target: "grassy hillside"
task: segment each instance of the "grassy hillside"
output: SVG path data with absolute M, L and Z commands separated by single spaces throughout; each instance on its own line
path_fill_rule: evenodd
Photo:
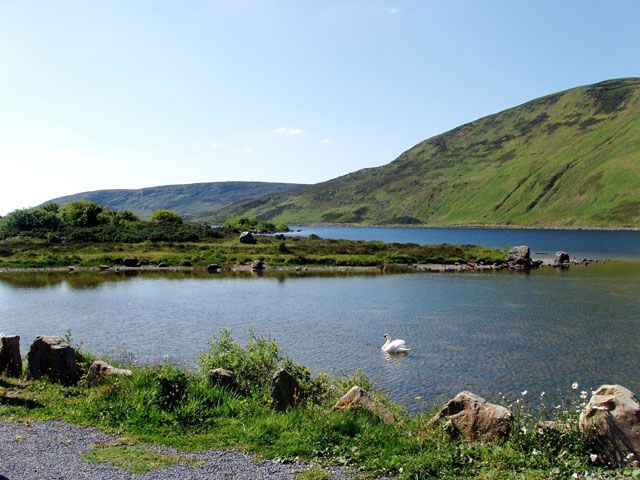
M 273 219 L 287 223 L 360 223 L 364 224 L 505 225 L 575 227 L 582 226 L 640 227 L 640 78 L 607 81 L 546 96 L 505 111 L 485 117 L 419 143 L 385 166 L 361 170 L 326 182 L 306 187 L 291 193 L 273 195 L 244 202 L 221 211 L 218 218 L 248 214 L 260 219 Z
M 188 220 L 216 212 L 222 208 L 245 199 L 251 199 L 272 193 L 288 191 L 303 186 L 298 184 L 255 182 L 214 182 L 178 185 L 170 185 L 136 189 L 121 189 L 92 191 L 57 198 L 50 201 L 61 204 L 76 200 L 88 200 L 115 210 L 129 210 L 143 217 L 155 210 L 162 209 L 168 209 L 178 212 Z

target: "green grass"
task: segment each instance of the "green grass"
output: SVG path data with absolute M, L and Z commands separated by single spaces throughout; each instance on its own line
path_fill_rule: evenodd
M 563 429 L 544 428 L 538 423 L 541 418 L 524 409 L 516 410 L 516 420 L 508 440 L 500 443 L 469 443 L 450 437 L 443 427 L 428 425 L 435 407 L 420 414 L 410 414 L 378 393 L 372 393 L 393 412 L 397 421 L 391 425 L 367 411 L 335 411 L 331 408 L 340 395 L 356 384 L 368 387 L 367 380 L 361 374 L 348 378 L 336 378 L 323 374 L 312 378 L 304 367 L 291 362 L 272 339 L 253 338 L 245 347 L 231 348 L 226 353 L 221 347 L 236 342 L 223 334 L 212 341 L 211 350 L 200 359 L 202 371 L 185 371 L 173 366 L 133 366 L 134 376 L 113 379 L 100 387 L 89 389 L 82 382 L 76 387 L 64 387 L 44 381 L 25 383 L 5 378 L 0 380 L 0 421 L 54 419 L 95 426 L 127 436 L 126 445 L 112 444 L 102 445 L 87 454 L 92 461 L 104 461 L 131 469 L 152 468 L 156 463 L 182 461 L 182 456 L 155 458 L 139 443 L 169 446 L 188 452 L 214 448 L 237 447 L 280 462 L 309 462 L 315 465 L 343 465 L 369 478 L 381 475 L 410 479 L 513 479 L 570 478 L 573 473 L 589 471 L 599 475 L 609 475 L 611 471 L 590 462 L 589 455 L 592 451 L 578 430 L 575 403 L 568 402 L 557 419 Z M 306 394 L 306 404 L 281 412 L 273 411 L 269 401 L 269 381 L 255 381 L 239 395 L 208 384 L 204 371 L 213 364 L 225 367 L 236 365 L 248 379 L 270 368 L 285 365 L 295 371 Z M 308 473 L 322 479 L 321 472 Z
M 482 118 L 421 142 L 400 155 L 395 161 L 381 167 L 364 169 L 341 177 L 294 191 L 247 201 L 222 210 L 215 218 L 243 215 L 290 224 L 313 223 L 464 225 L 501 225 L 579 227 L 599 226 L 640 227 L 640 78 L 629 78 L 576 88 L 540 98 L 511 109 Z
M 333 478 L 330 472 L 319 468 L 314 467 L 306 471 L 295 474 L 295 480 L 330 480 Z
M 136 257 L 144 264 L 156 265 L 161 261 L 173 266 L 189 265 L 206 266 L 213 263 L 221 265 L 249 265 L 255 258 L 263 258 L 268 266 L 377 266 L 387 264 L 476 262 L 483 261 L 487 263 L 506 260 L 506 250 L 465 245 L 424 245 L 342 240 L 319 239 L 296 237 L 281 239 L 271 236 L 258 236 L 258 243 L 254 245 L 240 244 L 236 235 L 230 237 L 197 243 L 147 242 L 134 244 L 116 243 L 70 243 L 52 244 L 45 241 L 9 239 L 0 243 L 0 268 L 35 268 L 77 266 L 90 267 L 102 264 L 121 265 L 125 258 Z
M 191 466 L 203 465 L 202 461 L 196 460 L 185 456 L 172 454 L 166 454 L 140 445 L 130 444 L 122 444 L 120 441 L 113 444 L 94 444 L 91 450 L 82 453 L 82 458 L 91 463 L 107 463 L 131 473 L 137 474 L 144 473 L 157 469 L 165 468 L 179 463 Z

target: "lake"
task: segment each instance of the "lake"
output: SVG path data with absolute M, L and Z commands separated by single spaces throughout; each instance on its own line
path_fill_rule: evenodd
M 640 324 L 640 262 L 611 262 L 558 270 L 547 268 L 530 272 L 421 273 L 390 275 L 309 275 L 302 273 L 254 275 L 216 275 L 181 273 L 25 273 L 0 275 L 0 332 L 21 335 L 24 354 L 34 337 L 41 334 L 63 335 L 70 328 L 76 342 L 82 341 L 89 350 L 115 358 L 133 356 L 141 362 L 176 361 L 193 367 L 197 354 L 206 349 L 208 340 L 222 328 L 231 328 L 241 339 L 246 328 L 253 325 L 259 333 L 275 337 L 293 359 L 314 369 L 338 373 L 363 368 L 380 388 L 415 411 L 467 389 L 497 401 L 499 391 L 514 399 L 527 389 L 529 399 L 543 392 L 551 404 L 570 392 L 574 381 L 587 391 L 604 383 L 619 383 L 640 392 L 640 338 L 637 334 Z M 389 357 L 380 352 L 384 332 L 405 339 L 414 350 L 407 356 Z M 573 251 L 571 243 L 553 247 Z M 596 256 L 596 251 L 586 251 L 585 255 Z M 638 245 L 627 247 L 627 255 Z M 579 232 L 589 236 L 596 232 Z
M 288 235 L 295 236 L 307 236 L 313 233 L 324 238 L 366 240 L 377 240 L 385 242 L 415 243 L 419 244 L 438 243 L 483 245 L 490 247 L 501 247 L 521 245 L 529 245 L 533 256 L 551 257 L 559 250 L 564 250 L 573 257 L 594 257 L 602 259 L 621 259 L 640 260 L 640 231 L 608 230 L 566 230 L 483 228 L 457 228 L 353 227 L 329 226 L 300 226 L 290 228 L 297 230 Z

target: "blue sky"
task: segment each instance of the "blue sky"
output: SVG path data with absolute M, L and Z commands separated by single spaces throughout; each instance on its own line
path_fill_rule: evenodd
M 164 184 L 232 180 L 319 182 L 365 167 L 386 164 L 419 141 L 464 123 L 552 92 L 611 78 L 640 76 L 640 2 L 634 1 L 345 1 L 93 1 L 0 1 L 0 148 L 1 168 L 0 213 L 34 205 L 59 195 L 104 188 L 132 188 Z

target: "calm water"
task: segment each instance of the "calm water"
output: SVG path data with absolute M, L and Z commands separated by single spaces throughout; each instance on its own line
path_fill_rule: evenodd
M 294 227 L 303 231 L 289 234 L 307 236 L 313 233 L 324 238 L 366 240 L 377 240 L 387 242 L 414 243 L 420 244 L 433 243 L 469 244 L 499 247 L 522 245 L 530 245 L 533 257 L 553 256 L 557 250 L 563 250 L 576 257 L 595 257 L 603 259 L 625 259 L 640 260 L 640 231 L 568 230 L 515 229 L 461 228 L 418 228 L 312 226 Z
M 160 274 L 129 276 L 113 273 L 16 274 L 0 276 L 0 331 L 22 335 L 23 351 L 37 334 L 63 334 L 70 328 L 76 341 L 83 341 L 93 352 L 117 356 L 129 351 L 143 361 L 157 361 L 165 357 L 190 365 L 212 335 L 227 326 L 239 334 L 252 325 L 260 333 L 275 336 L 293 359 L 314 368 L 337 372 L 364 368 L 377 385 L 414 410 L 467 389 L 497 400 L 497 391 L 514 396 L 526 389 L 534 396 L 545 390 L 551 402 L 557 392 L 568 393 L 572 381 L 588 388 L 607 382 L 618 382 L 640 392 L 640 295 L 640 263 L 612 262 L 560 271 L 545 269 L 528 274 L 504 272 L 453 274 L 431 273 L 399 275 L 292 277 L 230 277 Z M 385 331 L 405 339 L 414 348 L 409 356 L 389 358 L 379 351 Z

